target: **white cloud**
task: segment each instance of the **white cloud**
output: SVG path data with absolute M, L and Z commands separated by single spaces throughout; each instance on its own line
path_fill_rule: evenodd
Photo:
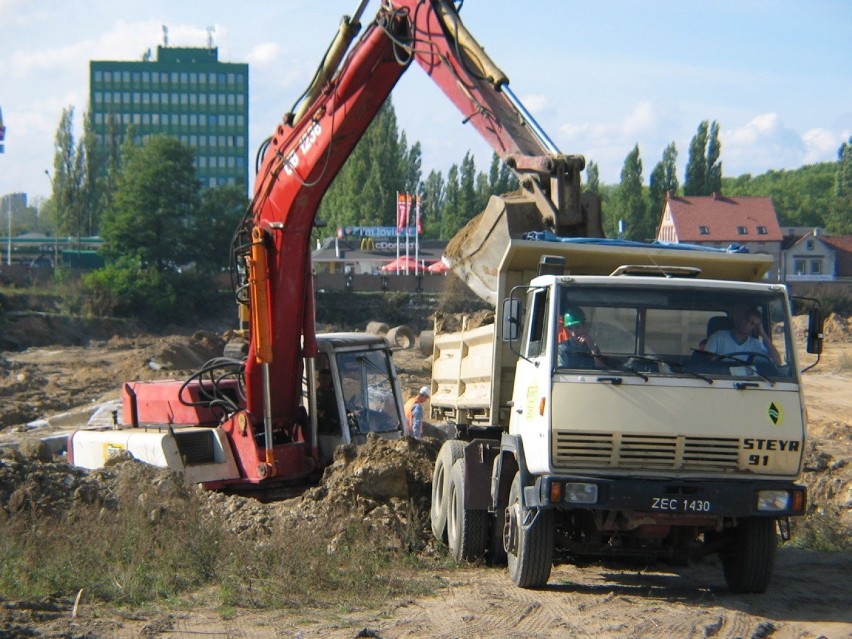
M 849 140 L 850 130 L 838 131 L 832 131 L 820 128 L 805 131 L 802 138 L 805 149 L 803 163 L 810 164 L 827 161 L 832 161 L 837 159 L 837 152 L 845 140 Z
M 736 176 L 748 172 L 754 175 L 770 170 L 794 169 L 804 165 L 835 160 L 837 149 L 848 135 L 848 131 L 833 131 L 821 128 L 812 129 L 801 134 L 785 124 L 779 115 L 773 112 L 756 116 L 742 126 L 721 132 L 723 170 L 726 176 Z
M 247 56 L 247 62 L 252 65 L 266 65 L 281 59 L 282 53 L 282 49 L 277 43 L 271 42 L 265 42 L 254 46 Z
M 522 100 L 523 104 L 531 114 L 540 114 L 550 110 L 553 108 L 553 104 L 547 96 L 540 94 L 532 94 L 525 96 Z

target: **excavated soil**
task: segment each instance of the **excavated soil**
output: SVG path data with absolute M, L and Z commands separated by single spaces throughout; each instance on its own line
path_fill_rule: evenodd
M 851 556 L 841 553 L 823 553 L 783 547 L 768 594 L 741 597 L 727 593 L 717 559 L 685 567 L 644 569 L 606 564 L 556 566 L 547 588 L 530 592 L 513 587 L 503 570 L 476 566 L 434 571 L 442 586 L 439 596 L 387 601 L 380 610 L 328 614 L 321 610 L 293 612 L 270 610 L 239 609 L 226 617 L 202 606 L 177 612 L 128 615 L 118 609 L 82 607 L 72 618 L 73 601 L 62 598 L 39 601 L 0 601 L 0 637 L 161 638 L 218 637 L 298 638 L 407 637 L 724 637 L 830 638 L 852 637 Z M 259 543 L 281 524 L 321 529 L 337 536 L 354 520 L 366 522 L 378 543 L 401 552 L 440 553 L 427 529 L 432 465 L 440 443 L 436 439 L 388 441 L 373 437 L 364 445 L 339 448 L 320 485 L 287 502 L 267 503 L 234 495 L 203 492 L 184 483 L 178 475 L 129 460 L 98 471 L 84 472 L 52 457 L 40 440 L 43 435 L 61 431 L 102 402 L 117 398 L 119 383 L 136 379 L 183 378 L 205 360 L 220 353 L 224 339 L 212 332 L 156 337 L 139 334 L 65 345 L 44 345 L 0 354 L 0 502 L 6 517 L 35 512 L 59 515 L 93 503 L 108 508 L 145 485 L 175 507 L 199 497 L 248 543 Z M 819 365 L 804 375 L 810 436 L 803 480 L 809 485 L 812 511 L 830 517 L 847 543 L 852 529 L 852 392 L 852 346 L 850 321 L 833 316 L 826 322 L 826 350 Z M 410 392 L 428 382 L 430 361 L 415 347 L 394 354 L 404 389 Z M 469 321 L 489 322 L 485 314 Z

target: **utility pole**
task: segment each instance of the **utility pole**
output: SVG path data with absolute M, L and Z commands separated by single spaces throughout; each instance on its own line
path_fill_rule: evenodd
M 7 266 L 11 265 L 11 199 L 7 194 L 2 200 L 6 208 L 8 220 L 7 233 Z M 5 153 L 5 127 L 3 123 L 2 113 L 2 109 L 0 109 L 0 154 Z
M 11 251 L 12 247 L 11 234 L 12 228 L 11 219 L 12 215 L 11 206 L 11 198 L 7 195 L 3 197 L 4 208 L 6 208 L 8 224 L 7 229 L 7 257 L 6 262 L 7 266 L 11 265 Z

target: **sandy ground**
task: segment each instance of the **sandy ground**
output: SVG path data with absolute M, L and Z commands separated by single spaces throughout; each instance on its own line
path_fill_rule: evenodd
M 647 571 L 616 565 L 556 565 L 547 588 L 532 591 L 515 588 L 501 568 L 469 567 L 435 572 L 438 596 L 388 601 L 382 609 L 349 613 L 332 610 L 264 611 L 237 609 L 224 616 L 203 595 L 191 610 L 148 611 L 134 614 L 81 602 L 76 619 L 71 616 L 73 601 L 58 601 L 52 610 L 44 610 L 44 603 L 3 602 L 6 620 L 18 619 L 35 634 L 3 634 L 9 636 L 113 638 L 152 637 L 168 639 L 253 637 L 263 638 L 456 637 L 601 637 L 852 638 L 852 556 L 840 553 L 820 553 L 782 547 L 769 593 L 763 595 L 733 596 L 726 591 L 720 565 L 715 558 L 683 568 L 655 567 Z M 43 436 L 46 432 L 60 431 L 97 403 L 115 397 L 120 380 L 184 375 L 164 364 L 170 357 L 189 356 L 175 345 L 188 339 L 116 338 L 84 347 L 32 348 L 20 353 L 3 353 L 5 371 L 0 381 L 0 422 L 8 421 L 0 432 L 0 441 Z M 804 375 L 810 422 L 810 450 L 805 475 L 814 498 L 839 509 L 848 524 L 852 505 L 852 430 L 852 344 L 847 339 L 828 343 L 820 366 Z M 428 364 L 414 348 L 396 355 L 404 387 L 416 388 L 428 374 Z M 14 415 L 55 415 L 38 429 L 15 427 Z

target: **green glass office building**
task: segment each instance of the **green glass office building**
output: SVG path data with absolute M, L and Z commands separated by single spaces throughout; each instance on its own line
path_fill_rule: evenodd
M 218 62 L 218 48 L 184 48 L 158 46 L 155 61 L 148 54 L 140 61 L 90 61 L 90 112 L 97 154 L 105 158 L 120 146 L 131 124 L 137 143 L 156 134 L 165 134 L 180 140 L 194 150 L 196 171 L 203 188 L 232 184 L 248 187 L 248 64 Z

